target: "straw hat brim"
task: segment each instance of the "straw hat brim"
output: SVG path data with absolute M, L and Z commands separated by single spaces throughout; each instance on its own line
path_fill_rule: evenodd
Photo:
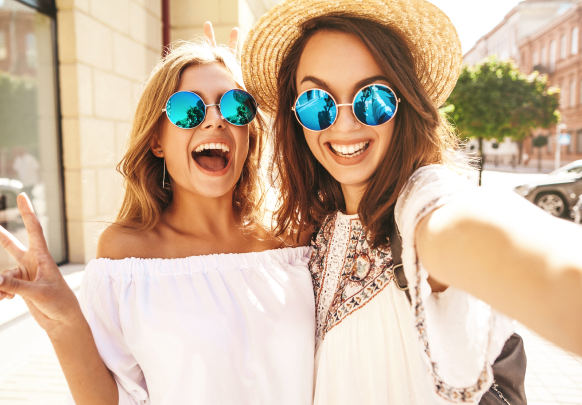
M 248 34 L 244 44 L 241 59 L 244 81 L 247 88 L 255 97 L 263 110 L 273 114 L 277 107 L 277 77 L 281 63 L 289 49 L 300 35 L 300 26 L 305 22 L 316 17 L 338 15 L 351 16 L 376 22 L 395 30 L 406 42 L 413 56 L 415 72 L 430 97 L 437 107 L 444 103 L 452 91 L 460 73 L 462 62 L 462 53 L 461 44 L 456 30 L 447 15 L 437 7 L 425 0 L 288 0 L 277 5 L 259 19 Z

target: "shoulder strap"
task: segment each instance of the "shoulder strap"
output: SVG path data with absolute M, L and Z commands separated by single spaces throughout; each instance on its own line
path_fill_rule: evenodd
M 402 243 L 396 222 L 393 216 L 393 225 L 389 235 L 389 240 L 391 252 L 394 264 L 393 272 L 394 276 L 394 280 L 396 285 L 399 290 L 404 291 L 410 304 L 411 302 L 411 298 L 408 289 L 408 283 L 404 271 L 402 261 Z

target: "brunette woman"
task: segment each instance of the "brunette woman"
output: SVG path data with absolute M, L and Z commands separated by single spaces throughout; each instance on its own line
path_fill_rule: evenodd
M 277 6 L 259 20 L 247 38 L 243 50 L 243 70 L 247 86 L 253 90 L 262 105 L 274 113 L 275 174 L 280 183 L 281 203 L 276 218 L 279 233 L 292 232 L 298 239 L 316 229 L 312 241 L 314 251 L 310 264 L 316 301 L 316 371 L 315 404 L 388 404 L 477 403 L 493 383 L 492 365 L 513 332 L 513 321 L 460 289 L 464 289 L 571 349 L 582 351 L 581 260 L 574 242 L 582 232 L 570 224 L 558 222 L 515 195 L 495 195 L 473 188 L 462 174 L 466 166 L 455 158 L 456 138 L 437 109 L 447 98 L 456 83 L 462 61 L 460 42 L 447 16 L 426 0 L 289 0 Z M 395 282 L 397 254 L 391 249 L 402 237 L 404 272 L 409 285 L 410 302 Z M 550 239 L 538 235 L 545 225 L 557 233 Z M 496 394 L 498 403 L 507 403 L 502 393 Z
M 41 229 L 24 194 L 17 199 L 29 234 L 31 248 L 27 250 L 2 228 L 1 244 L 17 259 L 18 269 L 0 275 L 0 298 L 17 293 L 25 299 L 35 319 L 46 330 L 54 346 L 76 404 L 140 404 L 312 404 L 314 335 L 314 306 L 308 264 L 310 247 L 284 248 L 285 243 L 262 228 L 260 162 L 264 144 L 262 119 L 252 96 L 244 90 L 239 64 L 230 50 L 201 43 L 183 43 L 174 47 L 152 72 L 139 101 L 132 126 L 129 147 L 118 168 L 125 178 L 125 194 L 117 222 L 105 230 L 99 240 L 97 258 L 87 265 L 81 289 L 80 306 L 48 253 Z

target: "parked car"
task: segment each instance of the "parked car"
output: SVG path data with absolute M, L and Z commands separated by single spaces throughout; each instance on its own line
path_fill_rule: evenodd
M 582 160 L 578 160 L 567 165 L 549 174 L 543 178 L 515 188 L 516 192 L 546 211 L 555 216 L 564 218 L 572 216 L 574 212 L 573 209 L 577 204 L 582 193 Z
M 572 211 L 572 216 L 574 220 L 575 223 L 582 224 L 582 196 L 580 196 L 579 200 L 573 208 Z

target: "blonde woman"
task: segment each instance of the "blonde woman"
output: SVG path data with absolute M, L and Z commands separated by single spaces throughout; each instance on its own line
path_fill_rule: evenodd
M 18 294 L 24 297 L 34 317 L 50 336 L 77 405 L 102 404 L 311 404 L 314 348 L 314 303 L 308 266 L 309 247 L 284 248 L 284 241 L 273 237 L 259 225 L 261 192 L 258 166 L 263 148 L 262 121 L 253 97 L 244 90 L 240 68 L 230 49 L 200 43 L 183 43 L 172 49 L 151 74 L 139 102 L 131 131 L 129 148 L 118 168 L 125 178 L 126 193 L 116 223 L 105 230 L 99 240 L 97 258 L 88 264 L 82 285 L 79 304 L 50 257 L 39 224 L 25 195 L 19 196 L 18 203 L 30 236 L 30 249 L 25 249 L 4 229 L 0 237 L 3 246 L 17 259 L 18 269 L 0 275 L 0 299 Z

